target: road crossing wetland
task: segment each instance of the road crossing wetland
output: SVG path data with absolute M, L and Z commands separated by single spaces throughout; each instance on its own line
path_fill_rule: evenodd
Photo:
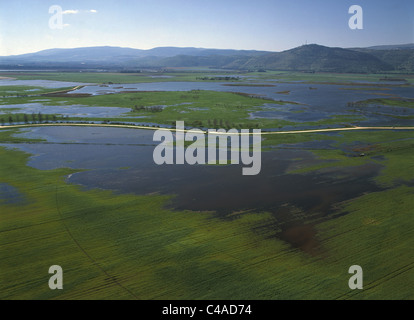
M 411 77 L 404 83 L 379 81 L 380 75 L 367 75 L 366 79 L 329 75 L 331 81 L 322 81 L 326 75 L 306 75 L 307 81 L 292 81 L 293 75 L 278 73 L 226 74 L 209 70 L 189 73 L 119 74 L 68 73 L 60 75 L 44 72 L 8 75 L 0 79 L 0 233 L 5 253 L 0 265 L 9 283 L 0 293 L 0 298 L 34 297 L 39 299 L 56 297 L 56 292 L 45 292 L 38 284 L 45 283 L 44 266 L 59 263 L 65 271 L 65 290 L 59 293 L 59 298 L 228 299 L 304 299 L 313 298 L 380 299 L 391 294 L 398 299 L 412 298 L 412 270 L 414 263 L 409 254 L 413 232 L 414 176 L 412 161 L 414 150 L 414 93 Z M 154 141 L 154 131 L 170 129 L 175 138 L 177 121 L 185 121 L 185 133 L 194 128 L 205 133 L 210 129 L 261 130 L 261 171 L 255 175 L 242 175 L 243 163 L 157 165 L 152 157 L 159 141 Z M 355 264 L 362 266 L 366 274 L 364 291 L 348 291 L 348 268 Z M 29 270 L 26 261 L 34 255 L 38 257 Z M 176 141 L 170 145 L 176 151 Z M 24 283 L 34 283 L 27 289 Z

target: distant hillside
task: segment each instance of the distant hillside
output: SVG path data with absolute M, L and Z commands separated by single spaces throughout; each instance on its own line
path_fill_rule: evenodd
M 46 50 L 35 53 L 4 57 L 0 57 L 0 63 L 30 64 L 34 64 L 38 65 L 42 63 L 55 64 L 59 63 L 66 64 L 75 64 L 77 63 L 111 65 L 109 64 L 120 65 L 126 63 L 134 63 L 138 65 L 140 60 L 145 61 L 152 61 L 179 56 L 195 56 L 199 57 L 212 56 L 228 56 L 237 55 L 250 57 L 259 56 L 269 52 L 238 50 L 227 50 L 213 49 L 193 48 L 161 47 L 148 50 L 142 50 L 138 49 L 104 46 L 106 47 L 91 47 L 68 49 L 54 49 Z
M 366 48 L 366 49 L 375 50 L 401 50 L 410 49 L 414 49 L 414 43 L 410 43 L 412 44 L 393 45 L 386 45 L 374 46 Z
M 382 71 L 389 71 L 393 69 L 391 65 L 369 54 L 352 50 L 337 48 L 331 48 L 313 44 L 311 45 L 306 45 L 279 53 L 272 53 L 261 57 L 253 58 L 244 65 L 243 68 L 259 68 L 275 70 L 304 71 L 327 72 L 361 72 L 366 73 Z
M 386 63 L 390 64 L 395 71 L 408 72 L 414 72 L 414 44 L 406 44 L 408 45 L 394 46 L 380 46 L 367 48 L 363 48 L 353 49 L 356 51 L 363 52 L 371 55 Z
M 87 69 L 124 70 L 136 70 L 142 68 L 191 67 L 205 67 L 247 70 L 280 70 L 314 72 L 340 72 L 369 73 L 395 71 L 414 72 L 414 50 L 409 45 L 346 49 L 338 48 L 333 48 L 312 44 L 281 52 L 273 52 L 246 50 L 231 50 L 192 48 L 163 47 L 147 50 L 113 47 L 96 47 L 65 49 L 53 49 L 22 55 L 0 57 L 0 69 Z

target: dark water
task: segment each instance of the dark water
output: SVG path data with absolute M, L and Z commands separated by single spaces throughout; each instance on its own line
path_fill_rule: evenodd
M 150 194 L 155 193 L 174 195 L 168 206 L 174 209 L 185 209 L 199 211 L 209 211 L 224 219 L 234 219 L 233 212 L 270 212 L 273 218 L 260 226 L 252 226 L 258 233 L 279 238 L 313 255 L 318 252 L 317 234 L 313 226 L 316 222 L 336 215 L 335 206 L 339 203 L 379 189 L 373 180 L 381 169 L 381 165 L 372 163 L 360 167 L 327 169 L 311 174 L 288 174 L 289 170 L 318 163 L 311 153 L 305 150 L 312 148 L 332 148 L 332 141 L 312 141 L 294 145 L 280 145 L 262 154 L 262 169 L 258 176 L 242 176 L 242 165 L 213 166 L 205 165 L 190 166 L 186 165 L 156 166 L 152 156 L 156 143 L 152 142 L 153 131 L 112 128 L 97 128 L 46 127 L 20 130 L 21 134 L 26 137 L 47 139 L 46 143 L 7 145 L 33 154 L 28 164 L 42 170 L 64 167 L 89 170 L 68 177 L 68 182 L 82 185 L 86 188 L 100 188 L 113 190 L 119 193 Z M 266 109 L 258 112 L 252 111 L 251 118 L 272 118 L 298 122 L 325 120 L 338 115 L 357 116 L 363 119 L 352 123 L 357 125 L 400 126 L 413 125 L 414 120 L 405 118 L 413 115 L 413 109 L 371 106 L 356 108 L 347 106 L 348 102 L 396 96 L 404 98 L 414 98 L 412 87 L 387 86 L 387 90 L 343 90 L 350 86 L 295 83 L 274 83 L 275 87 L 226 86 L 222 83 L 196 82 L 165 82 L 102 86 L 96 85 L 87 86 L 72 93 L 111 94 L 123 91 L 174 91 L 209 90 L 257 95 L 276 100 L 292 101 L 300 104 L 281 105 L 258 99 L 258 106 L 265 105 Z M 101 110 L 93 107 L 69 106 L 48 107 L 50 112 L 72 115 L 102 116 L 102 111 L 108 116 L 119 115 L 127 110 L 117 108 Z M 21 201 L 17 190 L 0 184 L 0 201 Z M 28 82 L 13 82 L 13 84 L 55 87 L 68 87 L 76 83 Z M 284 127 L 283 130 L 309 129 L 304 122 L 303 127 Z M 24 108 L 35 107 L 32 103 Z M 38 102 L 39 109 L 44 106 Z M 290 94 L 280 94 L 284 91 Z
M 299 149 L 278 149 L 262 153 L 262 166 L 260 174 L 256 176 L 242 176 L 242 165 L 194 165 L 171 165 L 157 166 L 153 160 L 153 150 L 157 144 L 152 141 L 153 132 L 145 130 L 132 130 L 116 128 L 94 128 L 49 127 L 24 129 L 23 134 L 27 137 L 48 139 L 48 143 L 30 144 L 15 144 L 6 146 L 20 149 L 35 155 L 30 160 L 28 165 L 43 170 L 66 167 L 90 170 L 67 177 L 70 183 L 80 184 L 88 188 L 100 188 L 113 190 L 120 193 L 149 194 L 155 193 L 175 195 L 168 206 L 174 209 L 185 209 L 197 211 L 212 211 L 216 215 L 225 219 L 230 218 L 232 213 L 242 211 L 271 212 L 277 224 L 273 233 L 298 247 L 307 246 L 293 236 L 295 228 L 311 224 L 316 220 L 325 218 L 334 213 L 334 204 L 359 196 L 365 193 L 380 190 L 372 180 L 382 167 L 377 164 L 370 164 L 359 167 L 327 169 L 318 173 L 304 174 L 288 174 L 287 171 L 301 166 L 319 163 L 310 152 Z M 331 147 L 327 142 L 321 144 L 325 147 Z M 312 235 L 312 229 L 306 229 L 308 233 Z M 306 143 L 302 143 L 300 147 L 306 148 Z M 315 147 L 315 142 L 310 142 L 310 146 Z M 266 228 L 274 228 L 270 223 Z

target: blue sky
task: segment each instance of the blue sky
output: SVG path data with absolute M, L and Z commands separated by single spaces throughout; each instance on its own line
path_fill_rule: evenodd
M 269 0 L 105 0 L 98 1 L 92 0 L 0 0 L 0 55 L 22 54 L 53 48 L 67 48 L 106 45 L 147 49 L 160 46 L 248 49 L 280 51 L 298 46 L 307 42 L 330 46 L 350 47 L 410 43 L 414 42 L 414 0 L 293 0 L 289 1 Z M 348 26 L 348 21 L 351 16 L 348 12 L 350 5 L 359 5 L 363 8 L 364 30 L 351 30 Z M 53 5 L 60 5 L 64 11 L 63 19 L 64 29 L 49 29 L 49 7 Z

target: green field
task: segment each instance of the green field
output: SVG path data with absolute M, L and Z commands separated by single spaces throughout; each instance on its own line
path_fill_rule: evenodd
M 308 83 L 336 83 L 345 85 L 352 84 L 357 86 L 362 84 L 358 81 L 378 82 L 382 79 L 388 77 L 393 77 L 388 74 L 361 74 L 339 73 L 327 73 L 323 72 L 319 73 L 318 72 L 312 73 L 297 72 L 279 71 L 268 71 L 265 73 L 250 73 L 250 75 L 256 75 L 263 79 L 275 79 L 279 81 L 298 81 Z M 410 84 L 414 84 L 414 75 L 410 74 L 398 74 L 394 76 L 398 78 L 403 78 Z M 371 86 L 370 83 L 366 85 Z
M 414 204 L 414 188 L 405 183 L 413 179 L 411 158 L 414 140 L 405 133 L 378 133 L 367 135 L 352 132 L 343 134 L 342 142 L 359 140 L 380 145 L 372 155 L 384 154 L 383 167 L 377 183 L 386 183 L 389 187 L 383 191 L 371 193 L 341 204 L 337 210 L 338 218 L 321 221 L 314 226 L 321 253 L 315 256 L 296 249 L 276 238 L 268 238 L 266 232 L 256 233 L 255 227 L 274 223 L 273 216 L 265 212 L 236 213 L 231 220 L 218 218 L 208 212 L 172 211 L 164 208 L 170 197 L 153 195 L 149 196 L 117 195 L 108 191 L 94 190 L 87 191 L 77 186 L 66 184 L 63 178 L 75 170 L 64 169 L 43 171 L 26 166 L 28 155 L 22 152 L 0 148 L 0 172 L 3 182 L 16 188 L 25 200 L 18 204 L 3 204 L 0 218 L 2 287 L 0 299 L 412 299 L 413 268 L 414 262 L 411 254 L 413 229 L 412 208 Z M 64 273 L 64 291 L 52 291 L 48 289 L 48 267 L 57 264 L 63 267 Z M 364 268 L 364 290 L 350 291 L 347 285 L 349 277 L 348 268 L 356 263 Z M 350 157 L 348 161 L 338 160 L 341 166 L 361 165 L 361 158 Z M 8 141 L 12 132 L 3 130 L 0 141 Z M 318 151 L 317 155 L 330 159 L 339 156 Z M 399 177 L 401 167 L 406 168 L 406 175 Z M 367 156 L 362 161 L 378 161 Z M 394 145 L 394 150 L 388 150 L 387 145 Z M 394 141 L 401 141 L 399 149 Z
M 50 89 L 41 87 L 29 86 L 0 86 L 0 104 L 3 100 L 1 98 L 5 99 L 10 97 L 12 98 L 16 98 L 28 96 L 40 96 L 40 95 L 49 93 L 54 92 L 58 90 L 63 90 L 61 91 L 72 89 L 69 87 L 65 87 L 58 89 Z
M 414 99 L 393 98 L 380 98 L 378 99 L 371 99 L 363 101 L 356 103 L 360 106 L 369 105 L 378 105 L 398 107 L 410 108 L 414 108 Z
M 125 116 L 108 118 L 82 117 L 70 116 L 71 121 L 89 121 L 138 122 L 171 125 L 178 121 L 185 121 L 187 125 L 197 127 L 220 128 L 280 128 L 287 125 L 307 125 L 311 126 L 330 125 L 345 125 L 363 119 L 363 116 L 336 115 L 328 119 L 313 122 L 297 123 L 281 119 L 251 119 L 249 113 L 267 110 L 264 104 L 269 103 L 282 105 L 291 104 L 298 105 L 297 103 L 286 100 L 270 101 L 258 96 L 252 96 L 236 93 L 194 90 L 186 92 L 141 92 L 81 97 L 67 95 L 63 97 L 47 96 L 42 104 L 46 106 L 66 106 L 75 105 L 105 107 L 118 107 L 132 109 Z M 22 97 L 0 99 L 0 105 L 35 103 L 37 99 Z M 14 111 L 8 113 L 19 114 L 21 120 L 23 113 Z M 0 115 L 6 123 L 9 117 Z
M 372 164 L 378 165 L 381 171 L 371 180 L 380 189 L 336 204 L 332 215 L 313 218 L 298 208 L 291 208 L 295 218 L 302 223 L 295 232 L 311 237 L 316 250 L 302 250 L 275 236 L 282 228 L 274 213 L 258 210 L 235 212 L 225 219 L 214 212 L 186 211 L 169 209 L 168 205 L 176 195 L 143 195 L 121 194 L 99 189 L 89 190 L 64 181 L 68 175 L 81 171 L 72 169 L 38 170 L 27 165 L 30 154 L 0 146 L 0 185 L 10 186 L 18 193 L 17 202 L 10 202 L 0 193 L 0 242 L 2 255 L 0 261 L 0 299 L 317 299 L 413 299 L 414 261 L 412 254 L 414 227 L 413 213 L 414 201 L 414 135 L 412 130 L 364 130 L 330 133 L 275 134 L 263 136 L 263 152 L 288 149 L 308 152 L 313 161 L 290 160 L 292 165 L 284 174 L 316 176 L 330 171 L 335 176 L 335 169 L 360 168 Z M 308 126 L 348 127 L 355 121 L 364 120 L 362 115 L 337 115 L 327 119 L 313 122 L 295 122 L 278 119 L 250 119 L 250 113 L 265 110 L 266 100 L 261 97 L 235 93 L 193 90 L 186 92 L 136 92 L 97 96 L 64 96 L 31 97 L 23 96 L 45 94 L 61 89 L 29 91 L 38 87 L 11 86 L 0 88 L 0 105 L 33 103 L 40 98 L 46 106 L 73 105 L 131 108 L 126 116 L 112 118 L 78 117 L 63 118 L 57 113 L 42 121 L 83 121 L 130 123 L 141 122 L 156 125 L 172 125 L 181 120 L 189 126 L 211 128 L 272 128 Z M 103 83 L 125 83 L 175 81 L 216 81 L 200 79 L 227 73 L 193 72 L 141 73 L 134 74 L 106 73 L 34 73 L 7 75 L 20 79 L 35 79 Z M 354 81 L 377 81 L 385 75 L 312 74 L 277 72 L 244 74 L 274 83 L 286 81 L 304 81 L 310 83 L 341 83 L 353 90 L 374 89 L 372 84 L 365 86 Z M 40 140 L 29 140 L 19 135 L 21 129 L 0 129 L 0 143 L 47 143 Z M 51 265 L 61 265 L 64 272 L 64 290 L 50 291 L 48 270 Z M 358 264 L 364 269 L 364 290 L 350 290 L 348 268 Z M 384 98 L 364 101 L 359 103 L 411 108 L 412 100 Z M 1 121 L 6 123 L 11 115 L 14 122 L 23 121 L 23 108 L 2 108 Z M 235 91 L 241 85 L 256 86 L 243 78 L 234 82 Z M 288 101 L 289 95 L 280 95 L 287 100 L 272 101 L 281 106 L 296 103 Z M 306 142 L 318 142 L 322 147 L 306 147 Z M 40 122 L 28 114 L 28 124 Z M 174 78 L 152 78 L 166 74 Z M 298 104 L 295 112 L 303 112 Z M 410 83 L 414 78 L 407 76 Z
M 204 72 L 191 71 L 183 72 L 169 72 L 165 73 L 159 72 L 127 73 L 102 73 L 96 72 L 92 73 L 84 72 L 69 72 L 65 73 L 43 72 L 34 72 L 26 73 L 22 72 L 8 73 L 0 73 L 0 76 L 9 77 L 21 80 L 36 80 L 40 79 L 45 80 L 89 83 L 99 83 L 97 84 L 106 83 L 123 83 L 121 84 L 130 83 L 164 82 L 177 81 L 207 81 L 200 79 L 205 77 L 206 73 Z M 227 72 L 210 72 L 207 74 L 212 75 L 208 81 L 222 81 L 221 79 L 213 80 L 215 74 L 218 75 L 223 75 Z
M 358 166 L 372 162 L 384 165 L 381 175 L 377 179 L 377 184 L 388 186 L 393 186 L 395 182 L 409 184 L 414 178 L 414 164 L 411 160 L 414 148 L 414 136 L 413 131 L 391 132 L 374 131 L 365 132 L 351 132 L 341 133 L 335 137 L 322 134 L 315 134 L 297 135 L 288 137 L 284 136 L 274 136 L 267 138 L 264 145 L 271 145 L 275 143 L 289 143 L 293 146 L 297 143 L 304 141 L 326 140 L 331 141 L 336 148 L 331 150 L 325 150 L 321 149 L 312 151 L 318 158 L 327 161 L 311 167 L 303 167 L 290 173 L 304 173 L 331 167 L 332 168 L 346 166 Z M 386 158 L 379 160 L 378 156 Z
M 302 81 L 308 83 L 330 83 L 351 84 L 358 85 L 358 81 L 370 81 L 377 82 L 386 77 L 393 77 L 389 74 L 351 74 L 329 73 L 312 73 L 294 72 L 276 71 L 258 72 L 218 71 L 207 71 L 199 69 L 193 69 L 189 68 L 184 70 L 170 70 L 166 72 L 161 72 L 123 73 L 107 73 L 69 72 L 62 73 L 48 72 L 32 72 L 28 73 L 22 72 L 16 72 L 0 73 L 0 76 L 15 78 L 21 80 L 36 80 L 40 79 L 45 80 L 64 81 L 88 83 L 132 83 L 155 82 L 186 81 L 221 81 L 220 79 L 214 80 L 214 77 L 227 76 L 247 76 L 247 78 L 241 78 L 234 83 L 249 82 L 249 78 L 257 77 L 257 80 L 275 80 L 275 82 L 298 81 Z M 410 84 L 414 84 L 414 75 L 410 74 L 398 74 L 394 77 L 403 78 Z M 208 75 L 208 80 L 203 80 Z M 163 76 L 168 76 L 168 78 L 163 78 Z

